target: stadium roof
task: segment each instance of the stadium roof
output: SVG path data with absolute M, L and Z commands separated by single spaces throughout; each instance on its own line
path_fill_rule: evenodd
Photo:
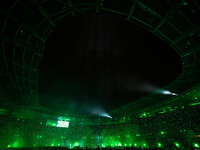
M 18 105 L 39 106 L 38 91 L 38 85 L 40 66 L 43 56 L 43 52 L 46 41 L 53 28 L 72 17 L 92 12 L 99 13 L 105 13 L 112 14 L 140 26 L 158 36 L 173 48 L 181 58 L 184 64 L 181 74 L 172 82 L 164 87 L 175 93 L 186 95 L 189 88 L 195 90 L 199 82 L 199 76 L 200 70 L 199 66 L 200 60 L 200 55 L 199 51 L 200 47 L 200 28 L 199 24 L 200 10 L 200 2 L 196 0 L 187 1 L 183 0 L 173 1 L 175 0 L 155 0 L 153 1 L 145 0 L 64 0 L 8 0 L 1 3 L 0 8 L 0 23 L 1 41 L 0 45 L 2 52 L 0 58 L 0 96 L 3 105 L 10 105 L 7 103 L 13 103 Z M 135 111 L 146 108 L 150 106 L 154 109 L 162 104 L 173 103 L 170 99 L 174 99 L 175 98 L 170 98 L 165 95 L 157 95 L 153 93 L 130 104 L 109 112 L 115 116 L 125 111 L 129 113 Z M 151 99 L 151 101 L 145 101 L 145 99 Z

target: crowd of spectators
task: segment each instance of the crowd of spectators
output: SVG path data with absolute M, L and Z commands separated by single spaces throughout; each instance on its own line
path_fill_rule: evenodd
M 88 146 L 88 149 L 92 147 L 93 148 L 100 144 L 102 150 L 111 149 L 115 150 L 118 149 L 163 149 L 167 150 L 180 149 L 195 149 L 194 144 L 195 142 L 198 146 L 200 142 L 199 138 L 200 136 L 200 127 L 199 123 L 200 119 L 199 105 L 191 107 L 177 109 L 172 111 L 168 111 L 164 113 L 160 113 L 153 116 L 133 119 L 132 118 L 126 121 L 122 122 L 118 124 L 107 125 L 101 125 L 97 126 L 93 125 L 78 125 L 71 123 L 69 129 L 52 127 L 47 127 L 44 121 L 28 120 L 27 119 L 4 116 L 0 116 L 0 148 L 18 149 L 12 147 L 27 147 L 29 146 L 34 148 L 24 148 L 24 150 L 28 149 L 39 150 L 46 149 L 44 150 L 59 149 L 78 149 L 78 147 L 74 148 L 74 145 L 70 146 L 70 144 L 73 144 L 80 140 L 79 146 L 82 147 Z M 132 147 L 129 145 L 134 143 L 138 143 L 138 147 Z M 118 144 L 119 142 L 121 146 L 113 148 L 115 144 Z M 105 147 L 112 143 L 114 144 L 112 147 Z M 158 142 L 163 146 L 157 147 Z M 144 143 L 147 145 L 144 147 L 140 147 Z M 175 142 L 178 143 L 179 147 L 175 145 Z M 106 142 L 104 141 L 108 142 L 103 146 L 101 145 Z M 125 146 L 125 143 L 130 146 L 128 147 Z M 50 145 L 54 142 L 52 146 Z M 52 147 L 56 145 L 57 147 Z

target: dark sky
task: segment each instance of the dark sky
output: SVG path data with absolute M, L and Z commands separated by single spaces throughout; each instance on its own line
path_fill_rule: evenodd
M 90 113 L 90 110 L 94 108 L 101 108 L 107 112 L 137 99 L 151 92 L 151 91 L 162 87 L 177 77 L 182 68 L 182 63 L 180 58 L 171 47 L 170 47 L 160 39 L 151 33 L 131 23 L 116 17 L 107 15 L 96 15 L 92 14 L 79 17 L 72 18 L 60 25 L 51 33 L 47 41 L 44 53 L 44 58 L 41 66 L 39 86 L 39 96 L 41 105 L 57 111 L 76 113 Z

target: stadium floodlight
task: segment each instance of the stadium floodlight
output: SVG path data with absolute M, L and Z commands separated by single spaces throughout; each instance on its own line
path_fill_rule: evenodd
M 179 95 L 168 90 L 162 89 L 160 89 L 155 92 L 157 93 L 167 95 L 175 95 L 173 96 Z
M 101 114 L 102 117 L 106 117 L 112 119 L 112 118 L 109 114 L 105 113 Z

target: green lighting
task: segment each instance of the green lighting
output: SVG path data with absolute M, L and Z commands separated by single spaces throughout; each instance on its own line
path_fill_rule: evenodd
M 40 135 L 36 136 L 39 138 L 42 138 L 42 136 Z
M 18 147 L 18 142 L 15 142 L 13 145 L 13 147 Z
M 47 120 L 46 125 L 47 126 L 51 126 L 56 127 L 57 125 L 57 121 L 55 120 Z
M 198 103 L 191 103 L 188 105 L 192 106 L 199 105 L 200 103 L 200 102 L 196 102 Z
M 66 121 L 71 119 L 70 118 L 64 117 L 58 117 L 58 120 L 62 121 Z
M 162 144 L 160 143 L 156 144 L 159 146 L 157 147 L 162 147 Z
M 12 146 L 10 145 L 6 146 L 9 148 Z
M 162 131 L 161 132 L 162 135 L 166 133 Z
M 194 143 L 194 147 L 199 148 L 200 146 L 196 143 Z
M 180 147 L 179 143 L 175 143 L 176 148 L 177 147 Z
M 127 144 L 124 144 L 124 146 L 127 146 Z
M 51 146 L 54 146 L 54 144 L 51 144 Z
M 136 136 L 140 136 L 140 134 L 136 134 Z
M 147 117 L 147 114 L 145 113 L 141 114 L 145 117 Z
M 118 143 L 118 146 L 122 146 L 122 144 L 120 143 Z
M 77 142 L 73 145 L 78 146 L 80 144 Z
M 137 147 L 137 143 L 135 143 L 134 146 Z

